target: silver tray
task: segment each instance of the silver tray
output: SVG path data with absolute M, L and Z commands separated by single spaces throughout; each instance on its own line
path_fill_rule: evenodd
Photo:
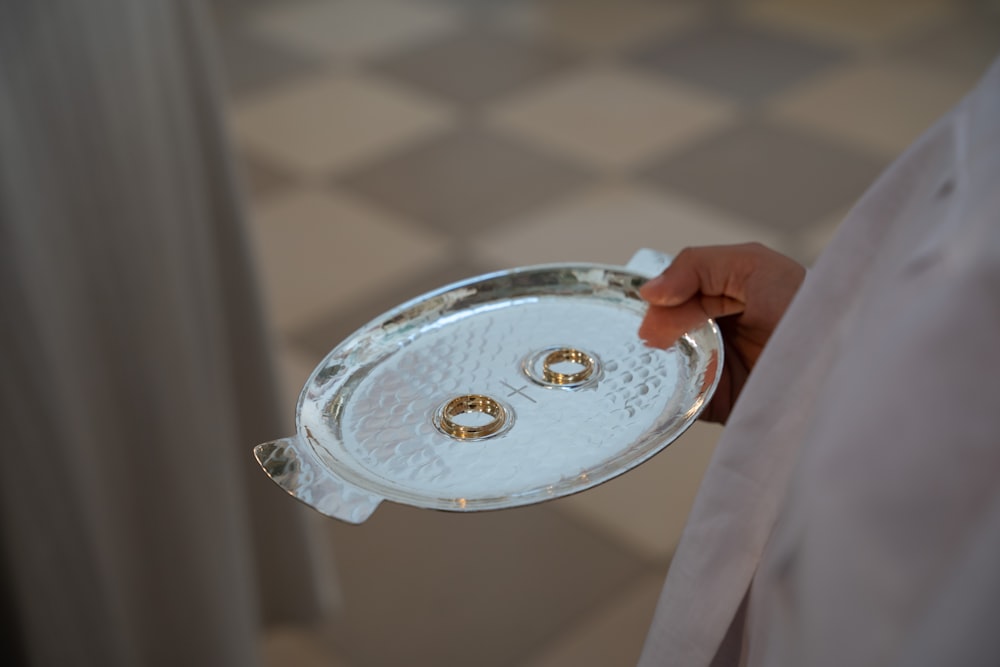
M 473 511 L 509 508 L 569 495 L 600 484 L 644 462 L 671 443 L 693 423 L 716 388 L 723 355 L 721 334 L 712 320 L 699 323 L 665 350 L 647 346 L 637 334 L 647 306 L 638 295 L 638 287 L 670 262 L 666 256 L 643 249 L 625 268 L 581 263 L 520 268 L 482 276 L 447 286 L 402 304 L 358 330 L 329 353 L 307 381 L 298 400 L 296 435 L 256 446 L 255 457 L 271 479 L 295 497 L 324 514 L 353 524 L 365 521 L 383 500 L 438 510 Z

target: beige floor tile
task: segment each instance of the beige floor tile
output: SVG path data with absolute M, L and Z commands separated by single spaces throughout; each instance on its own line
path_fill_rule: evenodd
M 323 175 L 330 171 L 353 166 L 450 126 L 454 114 L 450 108 L 399 85 L 360 74 L 331 72 L 270 89 L 239 104 L 231 116 L 237 142 L 247 151 L 299 175 Z
M 574 516 L 628 546 L 648 560 L 666 564 L 674 552 L 698 487 L 722 430 L 719 426 L 699 422 L 663 451 L 642 465 L 605 484 L 577 495 L 554 501 L 553 507 Z
M 582 622 L 546 646 L 537 654 L 523 663 L 523 667 L 596 667 L 631 666 L 637 663 L 663 583 L 663 577 L 659 575 L 646 575 L 641 577 L 617 598 L 596 611 Z
M 543 3 L 508 3 L 495 13 L 499 25 L 511 30 L 540 38 L 551 39 L 569 46 L 592 52 L 606 52 L 625 47 L 655 35 L 665 36 L 690 24 L 697 16 L 696 7 L 641 0 L 618 0 L 612 3 L 605 0 L 557 0 Z
M 825 40 L 852 47 L 877 47 L 899 39 L 903 39 L 953 15 L 956 3 L 950 0 L 749 0 L 743 10 L 746 18 L 768 26 L 782 29 L 808 37 Z
M 327 56 L 349 58 L 378 56 L 430 39 L 456 28 L 459 22 L 455 12 L 444 6 L 427 3 L 415 3 L 396 0 L 328 0 L 310 2 L 276 3 L 256 13 L 250 24 L 252 30 L 261 37 L 273 40 L 285 48 L 310 56 Z
M 419 232 L 390 215 L 345 194 L 296 190 L 271 199 L 259 207 L 253 220 L 258 254 L 262 265 L 265 291 L 269 307 L 279 331 L 290 331 L 337 307 L 360 297 L 366 289 L 379 290 L 403 280 L 412 273 L 427 270 L 446 258 L 444 240 L 432 234 Z
M 773 116 L 783 121 L 796 123 L 890 157 L 900 153 L 929 126 L 949 109 L 971 88 L 975 81 L 931 71 L 926 68 L 891 62 L 865 62 L 846 66 L 810 82 L 774 100 L 769 109 Z
M 733 119 L 735 111 L 729 104 L 714 96 L 620 67 L 599 66 L 571 74 L 553 83 L 504 100 L 488 116 L 494 127 L 547 147 L 598 168 L 612 171 L 626 169 L 654 156 L 662 157 L 672 148 L 690 142 Z
M 587 261 L 624 265 L 641 246 L 674 254 L 685 246 L 760 241 L 777 248 L 783 248 L 783 240 L 773 232 L 758 229 L 746 222 L 733 219 L 702 206 L 666 194 L 627 185 L 610 185 L 596 188 L 547 208 L 538 211 L 498 232 L 480 238 L 474 246 L 477 254 L 501 266 L 516 266 L 564 261 Z
M 336 655 L 328 644 L 316 633 L 301 629 L 280 627 L 266 631 L 262 639 L 263 667 L 351 667 L 347 661 Z

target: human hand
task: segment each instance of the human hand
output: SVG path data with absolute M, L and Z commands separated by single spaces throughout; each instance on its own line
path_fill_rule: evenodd
M 640 290 L 641 296 L 651 304 L 640 330 L 640 337 L 656 347 L 668 347 L 689 326 L 710 317 L 715 318 L 722 332 L 726 352 L 722 377 L 712 400 L 700 417 L 704 420 L 725 423 L 740 392 L 763 349 L 805 277 L 805 269 L 795 261 L 758 243 L 740 245 L 688 248 L 682 251 L 661 275 L 647 282 Z

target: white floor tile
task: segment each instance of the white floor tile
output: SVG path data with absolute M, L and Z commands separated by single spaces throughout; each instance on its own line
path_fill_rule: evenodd
M 454 114 L 451 108 L 396 84 L 361 74 L 331 72 L 270 89 L 241 103 L 231 116 L 237 142 L 248 152 L 300 176 L 322 176 L 333 170 L 351 167 L 451 126 Z
M 418 4 L 396 0 L 328 0 L 307 2 L 276 3 L 258 12 L 251 22 L 251 29 L 260 36 L 274 41 L 289 50 L 311 56 L 326 56 L 347 58 L 374 57 L 411 46 L 455 29 L 459 23 L 456 13 L 445 6 L 428 3 Z
M 510 267 L 553 262 L 572 261 L 625 264 L 638 248 L 647 247 L 674 255 L 687 246 L 759 241 L 780 250 L 785 244 L 776 234 L 680 198 L 632 186 L 610 185 L 593 189 L 535 213 L 495 233 L 479 238 L 474 246 L 476 253 L 497 265 Z
M 614 171 L 632 167 L 654 156 L 663 157 L 671 149 L 695 140 L 700 136 L 733 120 L 736 111 L 730 104 L 712 95 L 621 67 L 598 66 L 576 72 L 548 85 L 505 100 L 490 110 L 489 119 L 493 126 L 601 169 Z
M 297 190 L 271 199 L 258 208 L 254 217 L 254 227 L 258 254 L 263 268 L 264 286 L 269 307 L 279 331 L 287 332 L 352 301 L 363 297 L 366 290 L 385 289 L 413 274 L 446 260 L 446 243 L 441 237 L 419 231 L 384 212 L 344 194 Z

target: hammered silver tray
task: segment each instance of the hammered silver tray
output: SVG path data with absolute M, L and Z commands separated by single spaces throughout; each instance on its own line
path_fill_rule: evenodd
M 516 269 L 465 280 L 411 300 L 364 326 L 331 351 L 307 381 L 298 401 L 296 435 L 256 446 L 255 457 L 271 479 L 295 497 L 324 514 L 353 524 L 365 521 L 383 500 L 438 510 L 471 511 L 510 508 L 568 495 L 598 485 L 644 462 L 671 443 L 691 425 L 714 392 L 722 366 L 723 342 L 714 321 L 701 322 L 664 350 L 648 346 L 637 334 L 648 305 L 638 296 L 638 286 L 670 260 L 665 256 L 641 250 L 627 268 L 588 264 L 560 264 Z

